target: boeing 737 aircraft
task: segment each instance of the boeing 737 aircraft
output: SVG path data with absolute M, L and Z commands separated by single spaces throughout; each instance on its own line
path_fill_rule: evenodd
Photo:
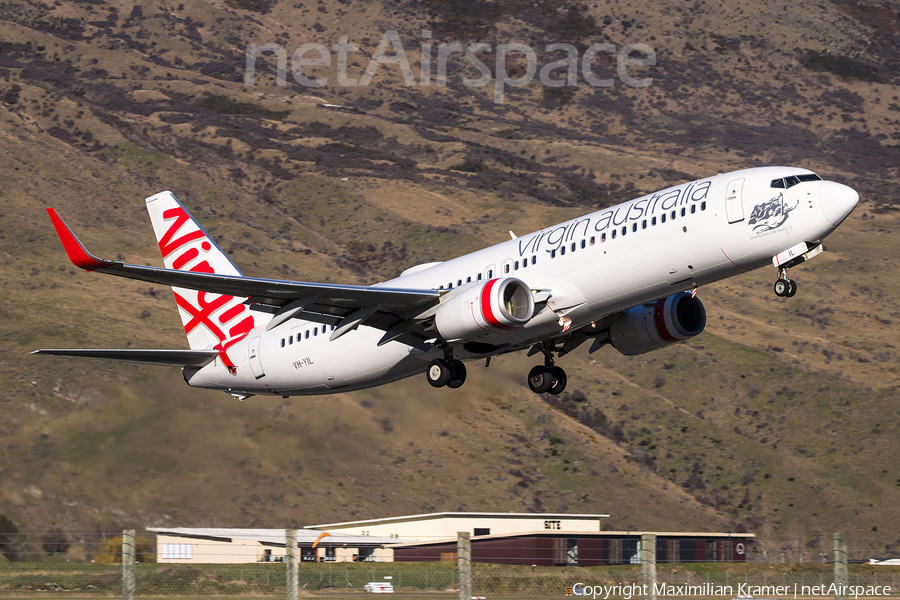
M 467 379 L 463 360 L 482 359 L 526 348 L 544 358 L 526 377 L 533 392 L 559 394 L 566 388 L 567 376 L 554 361 L 589 341 L 591 353 L 608 344 L 625 355 L 637 355 L 702 333 L 706 322 L 705 310 L 696 293 L 699 286 L 772 263 L 777 271 L 774 292 L 788 298 L 798 291 L 787 270 L 823 251 L 822 242 L 857 205 L 858 195 L 851 187 L 824 180 L 806 168 L 764 167 L 737 171 L 683 184 L 599 211 L 453 259 L 411 267 L 395 279 L 372 286 L 335 285 L 245 277 L 170 192 L 159 193 L 145 200 L 166 268 L 132 265 L 98 258 L 88 252 L 52 207 L 47 210 L 71 262 L 83 269 L 172 287 L 191 350 L 44 349 L 35 353 L 111 359 L 180 366 L 189 386 L 222 390 L 241 399 L 254 395 L 312 395 L 354 390 L 385 384 L 424 371 L 431 386 L 459 388 Z

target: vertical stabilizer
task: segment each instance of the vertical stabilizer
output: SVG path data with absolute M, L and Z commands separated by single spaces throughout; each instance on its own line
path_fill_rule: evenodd
M 243 275 L 239 270 L 178 201 L 171 192 L 165 191 L 145 199 L 147 207 L 165 265 L 169 269 L 236 276 Z M 218 349 L 226 366 L 230 366 L 225 350 L 230 346 L 244 338 L 257 324 L 258 317 L 244 304 L 245 298 L 223 295 L 172 287 L 191 350 L 192 349 Z

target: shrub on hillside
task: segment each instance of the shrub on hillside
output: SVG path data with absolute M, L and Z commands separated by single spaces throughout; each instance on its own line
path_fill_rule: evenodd
M 18 560 L 20 545 L 22 541 L 22 537 L 16 524 L 4 514 L 0 514 L 0 552 L 10 561 Z
M 123 536 L 119 535 L 108 538 L 104 538 L 96 555 L 96 560 L 98 563 L 117 564 L 122 562 L 122 552 Z M 156 562 L 156 554 L 152 544 L 147 537 L 141 536 L 136 536 L 135 560 L 138 562 Z

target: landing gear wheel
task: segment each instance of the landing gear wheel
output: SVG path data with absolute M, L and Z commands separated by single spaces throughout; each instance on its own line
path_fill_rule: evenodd
M 780 297 L 786 297 L 790 289 L 790 281 L 785 279 L 778 279 L 775 283 L 773 287 L 775 294 Z
M 549 368 L 539 364 L 530 370 L 527 381 L 529 387 L 534 393 L 541 394 L 547 392 L 554 384 L 554 379 Z
M 447 384 L 448 388 L 455 389 L 460 387 L 465 383 L 467 374 L 465 365 L 460 360 L 453 360 L 451 363 L 451 377 Z
M 567 376 L 564 370 L 559 367 L 555 366 L 550 369 L 550 375 L 553 380 L 553 384 L 548 391 L 549 394 L 556 395 L 560 394 L 565 390 L 567 383 Z
M 429 384 L 436 388 L 442 387 L 446 385 L 450 382 L 452 374 L 450 363 L 443 359 L 435 359 L 430 364 L 426 372 L 426 376 Z
M 788 297 L 792 297 L 796 294 L 797 290 L 797 284 L 794 280 L 789 280 L 789 289 L 786 295 Z

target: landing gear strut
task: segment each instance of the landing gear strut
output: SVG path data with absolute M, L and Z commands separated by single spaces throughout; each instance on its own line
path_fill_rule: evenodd
M 781 268 L 779 271 L 779 278 L 774 285 L 774 291 L 777 296 L 782 297 L 793 297 L 797 291 L 797 283 L 787 278 L 787 268 Z
M 529 373 L 527 381 L 529 388 L 534 392 L 539 394 L 546 393 L 557 395 L 563 392 L 567 384 L 567 375 L 563 369 L 554 365 L 553 353 L 555 348 L 552 342 L 545 342 L 541 344 L 545 359 L 545 364 L 533 367 Z
M 445 357 L 441 359 L 436 359 L 431 362 L 426 372 L 426 377 L 430 385 L 436 388 L 446 386 L 452 389 L 460 388 L 465 382 L 467 373 L 465 366 L 461 361 L 453 359 L 452 355 L 452 351 L 449 346 L 444 349 Z

